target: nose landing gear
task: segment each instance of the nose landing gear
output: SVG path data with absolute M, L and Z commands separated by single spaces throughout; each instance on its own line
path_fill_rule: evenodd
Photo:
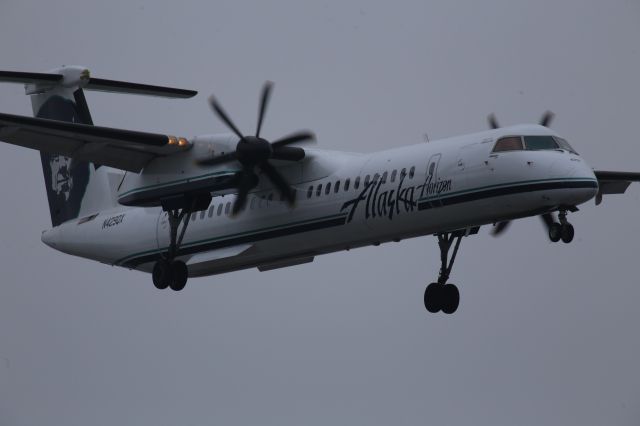
M 557 242 L 561 240 L 565 243 L 569 243 L 573 241 L 575 231 L 573 226 L 567 221 L 567 210 L 561 210 L 558 216 L 559 223 L 554 221 L 549 227 L 549 237 L 552 242 Z

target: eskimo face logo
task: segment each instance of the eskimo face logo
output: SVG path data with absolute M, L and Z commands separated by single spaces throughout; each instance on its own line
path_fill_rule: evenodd
M 71 160 L 69 157 L 61 156 L 51 157 L 50 163 L 51 171 L 51 189 L 58 195 L 62 194 L 67 202 L 73 185 L 73 180 L 72 175 L 70 172 L 71 164 Z
M 71 219 L 78 217 L 90 176 L 90 163 L 75 160 L 63 155 L 52 154 L 47 152 L 41 152 L 41 158 L 53 227 Z M 46 100 L 38 110 L 37 117 L 66 122 L 91 124 L 89 120 L 83 121 L 73 100 L 57 95 L 53 95 Z

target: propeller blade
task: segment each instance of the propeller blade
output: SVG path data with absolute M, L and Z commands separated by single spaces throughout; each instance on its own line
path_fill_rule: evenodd
M 489 126 L 492 129 L 496 129 L 500 128 L 499 124 L 496 117 L 494 113 L 491 113 L 487 118 Z
M 491 234 L 495 237 L 497 237 L 504 233 L 508 228 L 511 223 L 511 221 L 503 221 L 498 223 L 492 228 Z
M 257 185 L 258 179 L 251 169 L 244 168 L 244 170 L 236 174 L 237 178 L 237 185 L 238 191 L 237 196 L 232 208 L 232 216 L 234 216 L 241 212 L 244 208 L 247 202 L 248 194 L 251 189 Z
M 264 85 L 262 91 L 261 100 L 258 119 L 257 126 L 256 135 L 255 133 L 256 138 L 259 138 L 263 121 L 268 103 L 270 98 L 271 93 L 273 86 L 273 82 L 267 81 Z
M 214 111 L 223 122 L 241 139 L 245 138 L 228 116 L 222 107 L 217 101 L 212 94 L 209 98 L 210 105 Z
M 218 156 L 214 156 L 210 158 L 196 161 L 197 164 L 203 166 L 209 166 L 221 164 L 226 163 L 237 160 L 236 152 L 232 152 Z
M 245 207 L 248 196 L 248 188 L 240 187 L 238 192 L 237 197 L 233 205 L 231 215 L 235 216 L 241 212 Z
M 547 230 L 549 230 L 550 229 L 552 224 L 555 223 L 555 219 L 552 213 L 545 213 L 541 215 L 540 216 L 544 223 Z
M 305 157 L 305 153 L 304 149 L 297 147 L 280 146 L 274 149 L 271 157 L 272 159 L 288 161 L 300 161 Z
M 548 110 L 543 114 L 539 123 L 539 124 L 545 127 L 549 127 L 555 115 L 554 113 Z
M 306 141 L 304 142 L 315 140 L 315 135 L 311 132 L 306 131 L 302 131 L 284 137 L 276 141 L 272 142 L 272 147 L 275 148 L 280 147 L 291 144 Z
M 262 171 L 266 174 L 269 179 L 287 201 L 290 206 L 293 206 L 295 203 L 295 192 L 276 168 L 271 165 L 268 161 L 263 161 L 259 166 Z

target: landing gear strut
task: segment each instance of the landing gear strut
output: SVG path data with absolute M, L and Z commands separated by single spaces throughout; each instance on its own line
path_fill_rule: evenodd
M 187 204 L 184 199 L 174 200 L 167 200 L 163 205 L 163 209 L 167 212 L 170 229 L 170 243 L 167 252 L 161 255 L 154 265 L 152 273 L 152 279 L 155 287 L 159 289 L 165 289 L 168 287 L 175 291 L 179 291 L 185 288 L 188 277 L 188 268 L 184 262 L 176 259 L 192 214 L 194 212 L 207 209 L 212 197 L 208 194 L 205 195 L 191 198 Z M 180 228 L 180 235 L 177 234 Z
M 549 237 L 552 242 L 557 242 L 561 240 L 565 243 L 569 243 L 573 241 L 574 235 L 574 228 L 568 221 L 566 217 L 568 212 L 565 210 L 561 210 L 558 216 L 559 222 L 553 222 L 549 227 Z
M 188 271 L 184 262 L 175 259 L 187 228 L 191 215 L 191 211 L 182 209 L 183 210 L 171 210 L 167 212 L 170 229 L 170 243 L 168 252 L 164 254 L 156 262 L 153 269 L 152 276 L 154 286 L 159 289 L 165 289 L 168 287 L 175 291 L 180 291 L 185 287 L 188 276 Z M 184 222 L 178 238 L 178 229 L 183 221 Z
M 454 232 L 437 234 L 438 242 L 441 255 L 441 266 L 437 282 L 429 284 L 426 289 L 424 295 L 424 304 L 427 310 L 431 313 L 435 313 L 441 310 L 446 314 L 451 314 L 455 312 L 459 305 L 460 296 L 458 288 L 453 284 L 447 284 L 462 238 L 466 235 L 464 230 Z M 451 258 L 449 260 L 449 252 L 453 244 L 454 248 Z

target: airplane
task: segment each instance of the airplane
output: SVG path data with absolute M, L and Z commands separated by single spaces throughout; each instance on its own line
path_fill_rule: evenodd
M 260 133 L 274 85 L 268 81 L 262 89 L 255 132 L 242 132 L 214 96 L 209 98 L 210 107 L 231 132 L 187 137 L 94 126 L 84 91 L 98 91 L 182 99 L 195 97 L 197 91 L 95 78 L 83 66 L 65 66 L 43 73 L 0 71 L 0 82 L 23 84 L 32 104 L 34 117 L 0 114 L 0 141 L 40 151 L 52 225 L 40 238 L 47 245 L 62 252 L 108 264 L 151 273 L 155 288 L 182 291 L 189 277 L 201 277 L 250 268 L 266 271 L 311 262 L 319 255 L 427 235 L 436 235 L 442 262 L 436 281 L 425 287 L 424 304 L 428 312 L 452 314 L 459 308 L 460 290 L 449 279 L 462 239 L 478 233 L 480 226 L 493 225 L 493 235 L 502 235 L 513 220 L 540 215 L 551 241 L 571 243 L 575 230 L 566 217 L 594 197 L 599 205 L 604 194 L 623 194 L 632 181 L 640 181 L 640 173 L 594 171 L 569 143 L 549 127 L 554 115 L 547 110 L 539 123 L 501 127 L 494 115 L 489 116 L 490 130 L 365 154 L 324 150 L 298 146 L 316 140 L 312 131 L 300 131 L 270 142 Z

